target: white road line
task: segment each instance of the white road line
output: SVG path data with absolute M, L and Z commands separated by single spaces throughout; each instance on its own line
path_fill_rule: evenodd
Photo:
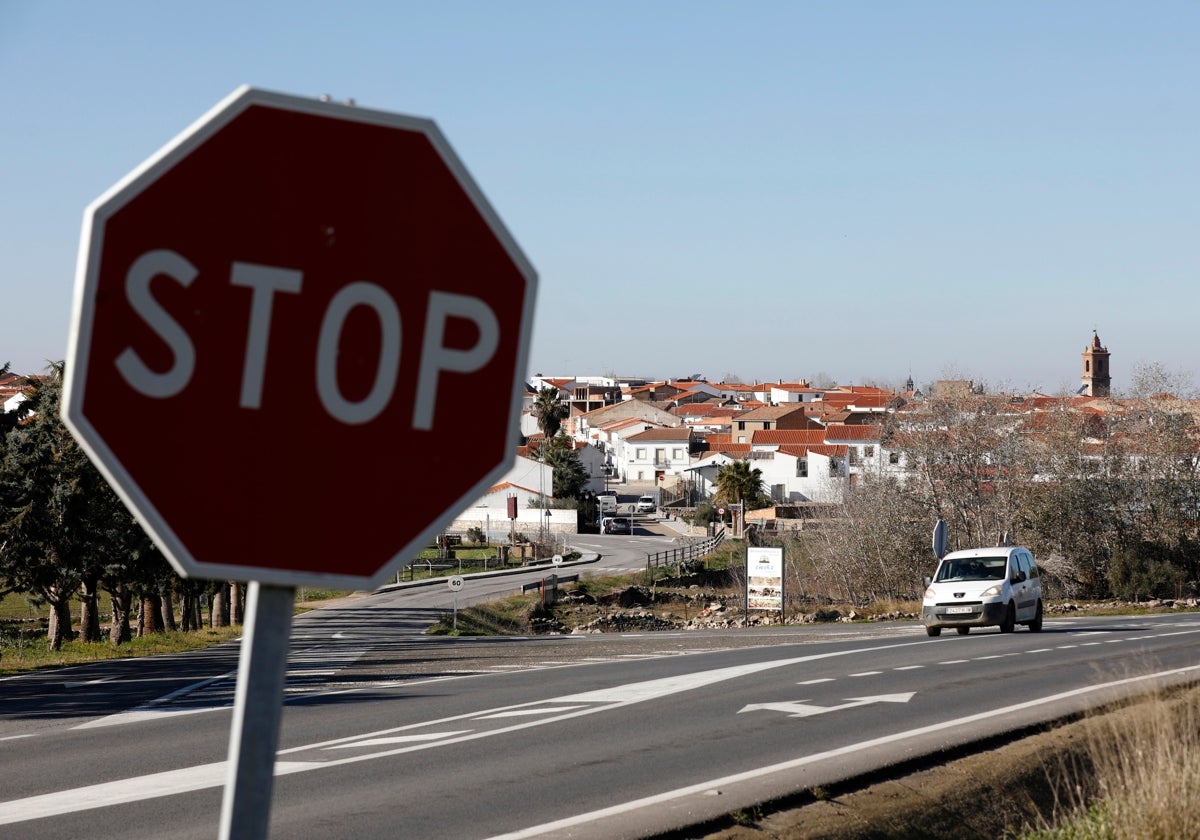
M 555 714 L 574 711 L 584 707 L 578 706 L 552 706 L 550 707 L 541 707 L 511 710 L 488 715 L 481 716 L 477 718 L 481 720 L 500 719 L 512 717 L 533 716 L 555 713 Z
M 391 746 L 396 744 L 437 741 L 460 736 L 468 733 L 472 730 L 456 730 L 458 731 L 438 732 L 384 737 L 333 745 L 323 748 L 327 750 L 338 749 L 357 748 L 373 746 Z
M 8 824 L 98 808 L 135 802 L 147 799 L 190 792 L 224 785 L 227 769 L 227 761 L 141 776 L 131 786 L 128 780 L 111 781 L 71 790 L 70 801 L 64 801 L 58 792 L 0 803 L 0 825 Z M 314 769 L 312 765 L 299 762 L 276 762 L 275 775 L 283 775 L 308 769 Z M 153 786 L 149 796 L 143 785 Z
M 646 808 L 659 806 L 689 796 L 702 794 L 716 789 L 809 765 L 825 760 L 852 754 L 926 734 L 961 726 L 1066 699 L 1137 682 L 1199 671 L 1200 666 L 1189 666 L 1146 676 L 1119 680 L 1109 683 L 1089 686 L 997 709 L 885 736 L 716 779 L 583 814 L 505 834 L 492 836 L 489 840 L 523 840 L 595 822 L 601 819 L 626 814 Z
M 837 651 L 716 669 L 622 685 L 513 706 L 486 710 L 278 751 L 275 766 L 275 776 L 352 764 L 479 739 L 588 715 L 770 670 L 807 662 L 929 643 L 912 642 L 843 651 Z M 0 826 L 63 814 L 150 799 L 225 785 L 227 761 L 29 797 L 0 803 Z M 325 761 L 281 761 L 278 757 L 299 752 L 317 751 L 336 745 L 352 746 L 365 740 L 394 737 L 399 733 L 470 719 L 477 719 L 519 709 L 544 708 L 547 703 L 566 704 L 575 710 L 479 732 L 467 730 L 462 735 L 447 737 L 442 732 L 437 740 L 412 742 L 404 735 L 405 743 L 372 753 Z

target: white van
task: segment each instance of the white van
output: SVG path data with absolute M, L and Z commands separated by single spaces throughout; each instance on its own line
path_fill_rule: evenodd
M 959 634 L 968 634 L 971 627 L 998 626 L 1002 633 L 1013 632 L 1017 624 L 1024 624 L 1033 632 L 1042 631 L 1043 607 L 1039 570 L 1031 552 L 1023 547 L 1000 547 L 970 549 L 946 554 L 940 561 L 933 577 L 925 579 L 926 588 L 922 609 L 922 620 L 929 636 L 939 636 L 943 627 L 954 627 Z
M 597 496 L 599 511 L 602 516 L 612 515 L 617 513 L 618 507 L 617 496 L 614 494 L 602 494 Z

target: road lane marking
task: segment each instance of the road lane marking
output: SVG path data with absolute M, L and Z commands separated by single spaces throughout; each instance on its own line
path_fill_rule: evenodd
M 356 748 L 374 746 L 389 746 L 402 743 L 408 743 L 436 741 L 459 736 L 468 733 L 472 730 L 457 730 L 459 731 L 438 732 L 418 734 L 393 736 L 346 743 L 325 747 L 326 750 Z
M 71 728 L 86 729 L 165 719 L 171 715 L 194 714 L 232 709 L 235 698 L 237 669 L 184 686 L 128 710 L 96 719 Z M 339 648 L 315 647 L 289 653 L 284 691 L 286 701 L 312 697 L 328 682 L 327 678 L 350 666 L 366 653 L 366 648 L 353 648 L 344 650 Z M 343 688 L 328 693 L 343 693 Z
M 552 833 L 562 833 L 571 828 L 596 822 L 606 818 L 621 816 L 647 808 L 656 807 L 690 796 L 707 794 L 713 790 L 814 764 L 826 760 L 861 752 L 923 735 L 942 731 L 958 726 L 970 725 L 982 720 L 1006 715 L 1066 699 L 1138 682 L 1200 671 L 1197 665 L 1096 685 L 1088 686 L 1033 700 L 872 739 L 723 777 L 582 814 L 504 834 L 491 836 L 488 840 L 523 840 Z
M 545 707 L 521 709 L 506 711 L 479 717 L 480 720 L 499 719 L 513 717 L 530 716 L 534 716 L 553 713 L 560 713 L 574 711 L 583 707 L 577 706 L 552 706 L 550 707 Z
M 147 799 L 196 791 L 225 785 L 227 762 L 219 762 L 138 777 L 137 784 L 130 785 L 128 779 L 96 784 L 72 790 L 70 800 L 65 802 L 57 792 L 0 803 L 0 825 L 4 825 L 98 808 L 131 803 Z M 315 768 L 304 762 L 276 762 L 275 775 L 280 776 Z M 154 787 L 149 793 L 141 788 L 142 784 Z
M 640 682 L 476 712 L 282 750 L 276 753 L 275 776 L 359 763 L 514 732 L 613 709 L 749 675 L 808 662 L 930 643 L 922 641 L 829 652 L 715 669 Z M 0 803 L 0 825 L 151 799 L 226 785 L 227 762 L 219 762 L 13 800 Z M 445 725 L 449 721 L 480 720 L 518 709 L 546 708 L 548 704 L 568 704 L 573 710 L 484 731 L 462 730 L 463 734 L 450 736 L 440 732 L 436 740 L 410 739 L 413 730 Z M 304 752 L 317 752 L 340 744 L 350 747 L 369 739 L 403 737 L 404 742 L 393 742 L 389 749 L 337 759 L 305 761 L 283 760 L 279 757 Z
M 880 695 L 871 697 L 849 698 L 842 704 L 829 707 L 825 707 L 808 704 L 807 701 L 749 704 L 739 710 L 738 714 L 746 712 L 763 710 L 785 712 L 791 717 L 807 717 L 878 703 L 908 703 L 916 692 L 894 694 Z
M 102 684 L 118 679 L 117 675 L 90 680 L 77 682 L 67 682 L 63 683 L 64 688 L 69 689 Z

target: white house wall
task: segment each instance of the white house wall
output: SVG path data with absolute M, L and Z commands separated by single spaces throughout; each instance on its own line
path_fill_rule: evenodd
M 484 530 L 491 542 L 503 542 L 509 538 L 513 530 L 532 539 L 538 536 L 541 522 L 545 520 L 547 532 L 556 535 L 577 534 L 577 513 L 575 509 L 549 509 L 518 507 L 518 517 L 514 524 L 509 520 L 506 507 L 482 506 L 468 509 L 459 514 L 447 530 L 451 532 L 465 534 L 471 527 Z
M 551 496 L 553 491 L 553 472 L 551 467 L 536 460 L 521 456 L 517 456 L 511 468 L 506 474 L 496 481 L 497 485 L 507 483 L 541 493 L 547 496 Z

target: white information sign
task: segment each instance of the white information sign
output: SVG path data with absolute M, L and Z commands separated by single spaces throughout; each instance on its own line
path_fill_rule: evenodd
M 781 611 L 783 607 L 783 548 L 758 548 L 752 547 L 747 549 L 747 609 Z

